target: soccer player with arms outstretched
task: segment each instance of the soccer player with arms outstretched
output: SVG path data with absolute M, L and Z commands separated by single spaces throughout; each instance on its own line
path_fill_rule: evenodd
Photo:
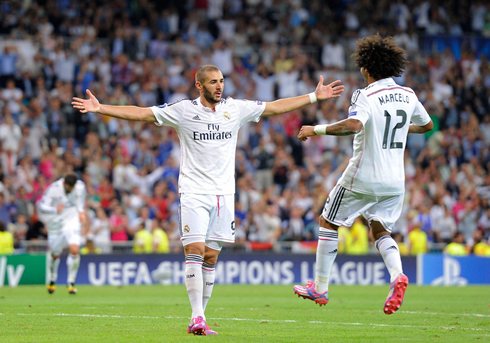
M 231 98 L 223 99 L 224 79 L 222 73 L 216 66 L 204 65 L 197 70 L 195 80 L 200 95 L 197 99 L 180 101 L 147 108 L 132 106 L 113 106 L 100 104 L 94 95 L 87 89 L 88 99 L 73 98 L 72 106 L 83 113 L 93 112 L 127 120 L 153 122 L 159 126 L 165 125 L 175 128 L 179 137 L 182 153 L 179 178 L 180 208 L 180 234 L 184 249 L 186 265 L 185 274 L 185 282 L 192 310 L 191 320 L 186 332 L 198 335 L 216 334 L 206 323 L 204 312 L 214 286 L 215 268 L 219 254 L 225 242 L 234 242 L 234 229 L 235 158 L 238 130 L 246 122 L 257 122 L 263 117 L 290 112 L 316 101 L 340 96 L 344 88 L 336 81 L 324 86 L 322 76 L 315 92 L 306 95 L 268 102 L 241 100 Z
M 48 231 L 48 267 L 50 278 L 47 288 L 50 295 L 55 291 L 61 254 L 64 248 L 68 246 L 69 252 L 66 262 L 68 270 L 67 275 L 68 292 L 71 294 L 76 294 L 75 282 L 79 267 L 80 261 L 79 249 L 81 237 L 81 225 L 85 224 L 86 220 L 84 208 L 85 204 L 86 188 L 84 182 L 78 179 L 77 175 L 73 173 L 68 173 L 65 177 L 53 182 L 45 191 L 39 204 L 39 209 L 41 217 L 45 217 Z
M 433 129 L 433 122 L 412 89 L 397 85 L 392 78 L 402 75 L 407 63 L 403 49 L 397 46 L 391 37 L 383 38 L 378 34 L 361 39 L 357 43 L 357 49 L 353 56 L 368 86 L 353 93 L 347 119 L 329 125 L 303 126 L 297 137 L 304 142 L 310 136 L 321 135 L 333 135 L 342 136 L 354 134 L 353 155 L 346 169 L 327 199 L 323 212 L 319 219 L 319 238 L 316 259 L 316 273 L 315 282 L 310 282 L 305 286 L 295 286 L 294 291 L 299 296 L 312 300 L 321 306 L 328 303 L 328 286 L 331 269 L 337 254 L 339 226 L 350 227 L 356 218 L 362 215 L 367 219 L 378 249 L 390 274 L 391 280 L 391 288 L 384 306 L 384 312 L 389 315 L 398 310 L 402 303 L 409 280 L 403 272 L 400 254 L 396 243 L 390 235 L 394 225 L 401 214 L 405 189 L 404 152 L 408 133 L 424 133 Z

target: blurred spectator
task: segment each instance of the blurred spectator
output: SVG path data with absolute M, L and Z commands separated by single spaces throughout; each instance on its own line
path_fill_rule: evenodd
M 347 253 L 350 254 L 360 255 L 368 253 L 369 249 L 368 228 L 364 223 L 362 218 L 358 216 L 355 220 L 350 230 L 351 232 L 351 242 L 347 249 Z
M 128 229 L 129 229 L 127 216 L 124 214 L 123 209 L 120 205 L 116 205 L 109 219 L 109 226 L 111 233 L 111 241 L 115 242 L 116 241 L 128 241 L 129 237 L 128 236 Z
M 406 256 L 410 254 L 410 249 L 404 241 L 404 238 L 402 234 L 398 232 L 393 234 L 393 238 L 396 242 L 398 246 L 399 251 L 401 256 Z
M 3 222 L 0 222 L 0 255 L 10 255 L 13 253 L 14 249 L 14 240 L 13 236 L 10 232 L 6 231 L 6 227 Z
M 37 220 L 31 225 L 30 226 L 28 231 L 26 235 L 26 240 L 34 241 L 39 240 L 46 240 L 47 238 L 47 231 L 45 227 L 45 224 L 41 221 Z
M 170 253 L 169 240 L 167 233 L 164 230 L 160 228 L 155 226 L 153 230 L 152 236 L 153 236 L 152 242 L 153 244 L 153 252 L 156 253 Z
M 409 240 L 410 252 L 412 255 L 421 254 L 427 253 L 428 249 L 428 240 L 427 233 L 421 230 L 421 228 L 420 223 L 416 223 L 413 230 L 409 233 Z
M 346 254 L 350 248 L 351 243 L 352 241 L 352 237 L 350 229 L 346 227 L 342 226 L 340 226 L 338 230 L 338 253 L 341 254 Z
M 453 235 L 452 242 L 447 245 L 444 249 L 444 253 L 445 253 L 452 256 L 464 256 L 468 255 L 468 252 L 465 246 L 464 235 L 464 234 L 458 231 Z
M 152 253 L 153 251 L 153 238 L 152 233 L 146 230 L 144 224 L 145 223 L 140 223 L 137 227 L 136 232 L 134 238 L 133 252 L 138 253 Z
M 0 222 L 2 222 L 5 227 L 7 227 L 11 221 L 9 207 L 6 201 L 4 193 L 0 193 Z
M 80 253 L 83 255 L 90 254 L 101 254 L 101 249 L 96 247 L 94 243 L 93 237 L 90 235 L 87 237 L 86 244 L 83 248 L 80 249 Z
M 109 220 L 106 213 L 102 207 L 96 209 L 96 216 L 92 222 L 92 229 L 93 241 L 96 248 L 101 250 L 102 253 L 111 253 L 111 233 Z
M 483 235 L 482 231 L 478 230 L 474 232 L 474 240 L 475 244 L 472 249 L 472 251 L 475 255 L 479 256 L 483 256 L 490 257 L 490 245 Z

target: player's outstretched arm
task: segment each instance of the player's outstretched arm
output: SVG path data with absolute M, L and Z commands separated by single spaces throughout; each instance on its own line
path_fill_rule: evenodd
M 423 126 L 419 126 L 412 123 L 413 124 L 410 124 L 408 133 L 425 133 L 431 131 L 433 128 L 433 122 L 431 119 L 430 122 Z
M 327 85 L 323 85 L 323 76 L 321 76 L 315 92 L 297 97 L 281 99 L 271 102 L 267 102 L 262 116 L 270 116 L 290 112 L 320 100 L 325 100 L 331 98 L 338 98 L 344 90 L 344 85 L 339 85 L 341 81 L 337 80 Z
M 309 137 L 317 135 L 325 135 L 344 136 L 349 135 L 356 134 L 362 130 L 363 126 L 362 122 L 356 119 L 350 118 L 331 124 L 326 125 L 306 126 L 302 126 L 298 135 L 298 137 L 301 141 L 305 141 Z
M 80 98 L 74 97 L 72 103 L 73 108 L 78 109 L 82 113 L 93 112 L 121 119 L 135 121 L 156 122 L 156 119 L 151 109 L 142 107 L 132 106 L 115 106 L 100 104 L 97 98 L 93 95 L 89 89 L 85 90 L 89 98 L 85 100 Z

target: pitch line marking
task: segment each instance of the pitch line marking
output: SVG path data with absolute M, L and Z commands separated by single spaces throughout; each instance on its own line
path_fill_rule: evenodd
M 53 314 L 45 313 L 17 313 L 12 315 L 25 316 L 57 316 L 80 317 L 103 318 L 126 319 L 189 319 L 188 317 L 172 316 L 163 316 L 159 317 L 155 316 L 132 316 L 110 315 L 82 314 L 52 313 Z M 318 321 L 309 321 L 306 323 L 315 324 L 346 325 L 359 326 L 389 327 L 393 327 L 397 328 L 401 327 L 408 328 L 429 329 L 437 328 L 447 330 L 459 330 L 482 331 L 490 331 L 490 329 L 456 327 L 438 326 L 440 327 L 432 326 L 404 325 L 384 324 L 368 323 L 330 322 Z M 279 320 L 257 319 L 235 318 L 213 318 L 213 320 L 247 321 L 258 322 L 268 322 L 291 323 L 301 323 L 300 321 L 294 320 Z M 10 315 L 5 313 L 0 313 L 0 315 Z

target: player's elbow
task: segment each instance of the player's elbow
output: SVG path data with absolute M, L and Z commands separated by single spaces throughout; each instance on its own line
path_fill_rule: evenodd
M 430 122 L 427 124 L 421 127 L 424 129 L 424 133 L 427 132 L 432 131 L 434 126 L 433 122 L 431 119 Z
M 359 133 L 362 130 L 363 126 L 362 122 L 356 119 L 351 118 L 349 119 L 348 120 L 350 128 L 350 131 L 354 133 L 355 134 Z

